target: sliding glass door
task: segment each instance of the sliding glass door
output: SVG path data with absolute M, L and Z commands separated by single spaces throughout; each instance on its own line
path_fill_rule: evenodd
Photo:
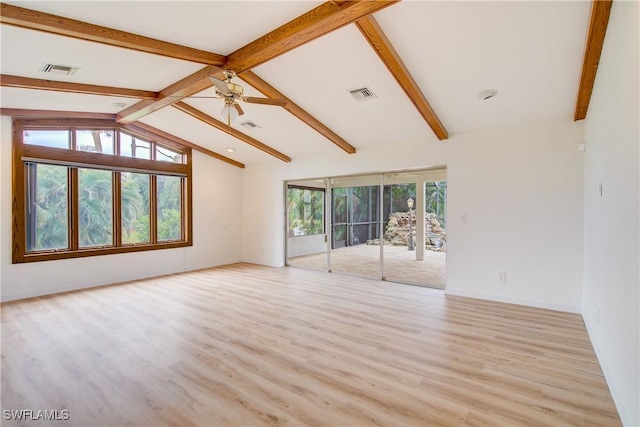
M 445 287 L 446 255 L 446 210 L 447 194 L 446 169 L 437 169 L 329 178 L 290 182 L 286 186 L 287 226 L 287 265 L 344 273 L 402 283 L 439 288 Z
M 376 278 L 380 277 L 380 251 L 379 247 L 380 233 L 380 175 L 369 175 L 356 177 L 335 178 L 331 179 L 331 238 L 330 269 L 334 272 L 340 272 Z
M 326 223 L 325 219 L 326 207 L 326 180 L 318 179 L 319 180 L 298 181 L 287 183 L 285 190 L 286 209 L 287 215 L 286 221 L 287 225 L 287 265 L 328 271 Z

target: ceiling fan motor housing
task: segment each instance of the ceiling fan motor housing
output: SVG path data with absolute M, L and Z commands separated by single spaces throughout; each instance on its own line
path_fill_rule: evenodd
M 234 83 L 228 82 L 226 82 L 226 84 L 234 98 L 234 99 L 238 99 L 242 97 L 243 95 L 243 87 L 240 85 Z

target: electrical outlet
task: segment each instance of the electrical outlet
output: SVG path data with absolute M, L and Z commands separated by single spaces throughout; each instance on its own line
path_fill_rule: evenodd
M 506 272 L 499 272 L 498 275 L 498 281 L 501 282 L 506 282 Z

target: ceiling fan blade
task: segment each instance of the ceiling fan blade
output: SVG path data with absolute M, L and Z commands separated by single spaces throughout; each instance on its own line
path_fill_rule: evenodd
M 234 107 L 238 113 L 239 115 L 240 116 L 244 114 L 244 112 L 240 106 L 240 105 L 236 103 L 235 102 Z
M 208 77 L 215 86 L 219 92 L 225 95 L 230 95 L 231 93 L 230 89 L 229 88 L 225 82 L 221 80 L 214 77 Z
M 283 99 L 261 98 L 253 97 L 243 97 L 243 101 L 250 103 L 268 105 L 281 106 L 285 106 L 287 103 L 287 101 Z

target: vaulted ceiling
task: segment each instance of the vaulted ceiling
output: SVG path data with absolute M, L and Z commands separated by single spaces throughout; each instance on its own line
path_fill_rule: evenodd
M 583 1 L 493 2 L 375 1 L 351 2 L 329 1 L 177 1 L 173 2 L 135 1 L 34 1 L 2 3 L 0 105 L 4 114 L 57 115 L 51 111 L 89 113 L 166 132 L 237 166 L 268 160 L 290 162 L 297 158 L 322 154 L 337 156 L 357 155 L 358 150 L 381 145 L 443 141 L 458 133 L 514 123 L 557 117 L 583 119 L 586 113 L 611 3 Z M 233 80 L 244 87 L 245 95 L 287 99 L 286 107 L 241 103 L 245 114 L 229 128 L 219 115 L 224 100 L 197 97 L 215 95 L 209 76 L 221 78 L 223 69 L 231 69 L 240 75 Z M 45 62 L 79 68 L 71 76 L 40 71 Z M 366 86 L 376 97 L 358 103 L 349 92 Z M 483 101 L 478 94 L 485 89 L 497 90 L 496 97 Z M 242 126 L 248 120 L 259 127 Z

